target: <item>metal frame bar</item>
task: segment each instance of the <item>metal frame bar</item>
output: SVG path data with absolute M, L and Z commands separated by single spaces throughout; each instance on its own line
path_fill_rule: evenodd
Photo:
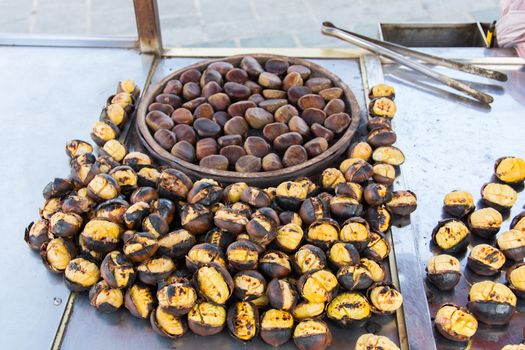
M 143 53 L 151 53 L 160 56 L 162 52 L 162 41 L 160 23 L 158 9 L 158 5 L 156 0 L 133 0 L 134 6 L 138 36 L 140 51 Z

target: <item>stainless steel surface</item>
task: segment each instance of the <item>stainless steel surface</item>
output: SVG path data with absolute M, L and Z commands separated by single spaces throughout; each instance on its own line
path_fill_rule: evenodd
M 493 97 L 478 90 L 473 88 L 469 85 L 451 78 L 444 74 L 435 71 L 414 61 L 410 60 L 399 54 L 383 47 L 359 38 L 341 30 L 336 27 L 330 22 L 324 22 L 321 28 L 321 32 L 326 35 L 335 37 L 348 42 L 354 45 L 358 46 L 378 55 L 389 58 L 399 63 L 423 74 L 452 88 L 463 92 L 481 102 L 487 104 L 493 103 Z
M 80 349 L 104 348 L 110 345 L 115 348 L 141 349 L 146 348 L 153 349 L 171 347 L 187 349 L 198 349 L 206 341 L 206 347 L 218 349 L 268 349 L 269 347 L 259 339 L 247 343 L 243 343 L 234 339 L 225 331 L 215 336 L 204 338 L 192 334 L 188 334 L 178 340 L 168 340 L 157 335 L 152 331 L 149 322 L 139 320 L 131 316 L 125 309 L 113 315 L 102 315 L 94 310 L 89 304 L 85 296 L 80 296 L 77 300 L 63 343 L 63 349 L 75 348 Z M 358 60 L 312 60 L 317 64 L 321 65 L 340 76 L 353 91 L 364 113 L 365 109 L 364 93 Z M 387 336 L 399 344 L 400 340 L 395 316 L 383 316 L 381 317 L 373 317 L 369 329 Z M 344 329 L 331 326 L 334 337 L 332 348 L 344 349 L 354 345 L 358 337 L 367 331 L 363 329 Z M 201 59 L 180 58 L 176 59 L 161 59 L 152 79 L 152 84 L 161 79 L 171 72 L 199 61 Z M 286 349 L 296 349 L 291 341 L 279 348 Z M 91 337 L 89 342 L 81 342 L 93 334 L 93 329 L 96 329 L 98 337 Z M 141 149 L 141 145 L 133 143 L 132 148 Z M 85 327 L 87 323 L 91 327 Z M 362 113 L 363 117 L 367 114 Z
M 423 275 L 419 269 L 419 262 L 415 247 L 415 236 L 417 232 L 409 217 L 407 218 L 398 218 L 391 229 L 391 238 L 393 245 L 393 251 L 392 256 L 396 262 L 399 288 L 404 298 L 403 306 L 405 318 L 405 324 L 408 344 L 411 349 L 420 349 L 431 350 L 436 349 L 433 337 L 433 329 L 429 316 L 429 310 L 425 296 L 422 292 L 424 288 Z M 367 72 L 363 74 L 366 79 L 365 85 L 369 88 L 376 84 L 384 82 L 383 70 L 378 57 L 374 55 L 364 55 L 361 60 L 363 69 Z M 408 163 L 404 163 L 400 168 L 400 173 L 394 184 L 394 190 L 411 189 L 405 181 L 404 170 Z M 398 115 L 405 115 L 405 105 L 398 104 Z M 393 129 L 399 134 L 398 128 L 403 127 L 394 118 L 393 123 Z M 396 100 L 398 100 L 398 94 L 396 91 Z
M 69 171 L 67 156 L 64 151 L 64 142 L 75 137 L 89 140 L 90 127 L 96 120 L 107 97 L 114 92 L 118 79 L 135 78 L 139 84 L 143 82 L 151 61 L 151 56 L 139 55 L 136 51 L 119 49 L 68 49 L 32 47 L 0 47 L 0 92 L 2 96 L 0 138 L 0 159 L 2 159 L 0 191 L 3 195 L 0 205 L 0 220 L 3 224 L 3 252 L 0 256 L 0 277 L 3 286 L 0 290 L 0 296 L 3 301 L 0 307 L 0 342 L 5 349 L 49 348 L 55 336 L 69 293 L 60 276 L 52 274 L 45 269 L 37 253 L 30 250 L 23 240 L 24 228 L 32 221 L 38 218 L 38 209 L 43 203 L 41 192 L 44 186 L 55 177 L 67 176 Z
M 133 37 L 122 36 L 114 37 L 98 37 L 57 35 L 18 34 L 0 34 L 0 46 L 32 46 L 55 47 L 77 47 L 100 48 L 137 48 L 138 46 L 137 39 Z
M 136 20 L 140 51 L 144 53 L 151 53 L 156 55 L 160 55 L 162 51 L 162 41 L 160 24 L 157 0 L 133 0 Z
M 405 70 L 398 65 L 385 65 L 384 69 L 386 82 L 396 87 L 396 103 L 400 109 L 394 120 L 398 139 L 397 145 L 405 152 L 406 161 L 402 168 L 402 175 L 409 188 L 418 195 L 418 209 L 412 216 L 410 229 L 405 232 L 413 231 L 416 242 L 414 253 L 419 257 L 419 274 L 424 276 L 426 261 L 437 252 L 431 243 L 431 230 L 443 216 L 442 203 L 445 193 L 457 189 L 469 191 L 478 199 L 481 186 L 492 179 L 494 161 L 501 156 L 512 155 L 524 157 L 525 143 L 523 133 L 525 122 L 523 111 L 525 107 L 525 71 L 523 66 L 508 67 L 508 82 L 495 84 L 487 79 L 475 78 L 476 83 L 487 91 L 498 96 L 489 109 L 476 104 L 470 104 L 435 85 L 429 80 L 416 82 L 404 80 Z M 472 349 L 500 349 L 504 344 L 523 342 L 523 328 L 525 324 L 525 303 L 522 299 L 518 303 L 518 311 L 508 327 L 488 327 L 480 323 L 479 330 L 470 345 Z M 439 306 L 445 302 L 454 302 L 460 305 L 466 305 L 469 285 L 481 279 L 465 267 L 465 252 L 461 257 L 463 278 L 453 292 L 440 293 L 426 283 L 425 287 L 430 303 L 430 317 L 434 316 Z M 525 196 L 521 188 L 517 202 L 509 216 L 505 215 L 505 221 L 500 232 L 507 230 L 512 217 L 524 208 Z M 444 340 L 441 336 L 436 335 L 438 349 L 462 349 L 465 345 Z M 457 72 L 454 77 L 458 79 L 473 79 L 465 74 Z M 397 254 L 397 245 L 396 254 L 400 270 L 403 262 Z M 505 274 L 501 273 L 496 279 L 503 280 Z M 475 238 L 472 243 L 476 244 L 481 241 Z M 408 320 L 412 316 L 407 312 Z
M 380 39 L 410 47 L 488 47 L 487 39 L 478 21 L 473 23 L 379 23 Z
M 376 39 L 353 32 L 342 29 L 340 30 L 364 40 L 368 41 L 404 55 L 408 57 L 417 59 L 423 63 L 442 66 L 448 68 L 453 69 L 480 76 L 501 81 L 505 81 L 509 78 L 501 72 L 476 66 L 466 63 L 448 59 L 411 49 L 402 45 Z

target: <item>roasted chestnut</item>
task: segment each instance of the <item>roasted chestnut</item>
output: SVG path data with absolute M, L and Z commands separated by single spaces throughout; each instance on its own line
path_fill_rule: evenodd
M 145 166 L 138 170 L 137 172 L 138 182 L 139 186 L 145 186 L 156 187 L 160 174 L 159 170 L 154 167 L 149 166 Z
M 439 222 L 437 226 L 433 229 L 432 238 L 435 244 L 445 253 L 451 253 L 458 252 L 466 248 L 470 239 L 470 231 L 464 223 L 455 219 L 446 219 Z
M 386 203 L 386 207 L 390 213 L 401 216 L 405 216 L 409 215 L 416 210 L 417 206 L 417 200 L 416 196 L 413 192 L 400 190 L 392 192 L 391 200 Z
M 503 253 L 499 250 L 487 244 L 479 244 L 473 247 L 468 258 L 467 265 L 472 270 L 476 273 L 480 275 L 489 276 L 494 275 L 498 273 L 505 263 L 505 257 Z
M 226 254 L 229 265 L 234 269 L 239 270 L 243 270 L 256 269 L 257 267 L 259 255 L 259 247 L 255 243 L 245 240 L 239 240 L 234 242 L 228 246 Z
M 385 97 L 379 97 L 374 99 L 370 102 L 369 109 L 370 115 L 374 117 L 386 117 L 392 119 L 396 112 L 396 106 L 393 100 L 389 98 Z
M 503 233 L 498 237 L 497 242 L 499 248 L 504 255 L 510 259 L 518 262 L 522 261 L 525 257 L 525 231 L 514 229 L 512 229 Z
M 516 229 L 521 231 L 525 231 L 525 211 L 524 211 L 515 216 L 512 220 L 510 225 L 510 229 Z
M 91 135 L 92 140 L 99 146 L 102 147 L 106 142 L 110 140 L 115 139 L 119 136 L 119 129 L 114 123 L 109 120 L 103 121 L 98 121 L 93 124 Z
M 45 187 L 42 192 L 43 196 L 46 200 L 53 198 L 62 198 L 66 196 L 73 190 L 74 186 L 71 181 L 67 179 L 55 178 L 54 180 L 48 183 Z
M 106 218 L 115 223 L 120 225 L 124 223 L 124 216 L 127 211 L 129 207 L 129 203 L 125 200 L 117 198 L 103 202 L 97 206 L 96 213 L 96 217 Z
M 204 301 L 198 303 L 192 308 L 188 314 L 188 325 L 191 331 L 196 334 L 202 336 L 210 336 L 218 333 L 222 331 L 226 323 L 226 310 L 223 306 Z
M 257 308 L 252 303 L 245 301 L 241 301 L 233 304 L 230 307 L 227 314 L 227 325 L 232 335 L 236 338 L 243 341 L 248 341 L 257 336 L 259 329 L 259 314 Z
M 361 159 L 365 161 L 367 161 L 371 158 L 372 152 L 372 148 L 369 143 L 362 141 L 364 142 L 359 142 L 353 145 L 348 149 L 347 154 L 348 158 L 356 158 Z
M 358 292 L 345 292 L 338 295 L 328 304 L 327 311 L 327 317 L 343 327 L 363 327 L 371 316 L 371 308 L 366 298 Z
M 159 198 L 158 200 L 151 202 L 150 208 L 152 211 L 152 213 L 159 214 L 166 222 L 169 226 L 173 221 L 175 217 L 176 209 L 175 204 L 171 200 L 164 198 Z
M 328 203 L 322 200 L 318 197 L 312 197 L 305 199 L 300 208 L 299 213 L 303 222 L 307 225 L 311 224 L 315 221 L 329 216 L 329 212 L 330 214 Z
M 509 288 L 518 296 L 525 299 L 525 263 L 521 262 L 514 265 L 508 269 L 506 275 L 506 279 L 509 285 Z
M 121 226 L 104 218 L 95 218 L 87 223 L 81 233 L 85 241 L 86 246 L 90 249 L 101 252 L 108 252 L 116 248 L 120 240 L 123 230 Z
M 118 182 L 111 175 L 105 174 L 99 174 L 94 176 L 94 178 L 87 184 L 88 195 L 92 198 L 97 201 L 103 201 L 112 199 L 117 197 L 120 193 L 120 188 Z
M 322 187 L 329 189 L 334 189 L 337 185 L 345 182 L 345 177 L 341 171 L 335 168 L 327 168 L 322 172 L 321 176 L 321 180 L 320 180 Z
M 135 190 L 130 196 L 130 202 L 133 204 L 139 202 L 144 202 L 148 203 L 153 202 L 158 200 L 159 198 L 157 190 L 151 187 L 140 187 Z
M 294 255 L 293 263 L 298 273 L 301 275 L 311 271 L 322 269 L 326 268 L 326 256 L 324 252 L 318 247 L 313 245 L 308 244 L 302 246 Z
M 139 152 L 129 152 L 124 158 L 122 161 L 122 165 L 130 166 L 130 167 L 136 171 L 138 171 L 144 167 L 150 166 L 152 165 L 152 161 L 150 157 L 146 154 Z
M 65 147 L 66 153 L 70 158 L 74 158 L 80 155 L 88 153 L 93 153 L 93 149 L 92 145 L 85 141 L 79 140 L 71 140 L 67 142 Z
M 338 280 L 341 285 L 349 291 L 366 289 L 371 286 L 374 281 L 372 274 L 365 265 L 359 263 L 354 265 L 347 265 L 343 266 L 338 270 L 337 275 Z
M 387 232 L 391 225 L 391 215 L 387 208 L 383 206 L 378 207 L 370 207 L 366 210 L 365 214 L 365 218 L 368 222 L 372 230 L 376 230 L 383 233 Z
M 495 209 L 502 210 L 509 209 L 513 206 L 517 199 L 517 194 L 515 190 L 511 187 L 509 185 L 496 183 L 487 183 L 482 187 L 481 191 L 481 195 L 483 200 L 486 204 L 495 208 Z
M 99 311 L 106 313 L 115 312 L 123 305 L 124 301 L 124 296 L 122 290 L 117 288 L 111 288 L 104 279 L 92 286 L 89 292 L 89 297 L 90 303 L 93 307 Z
M 246 203 L 258 208 L 267 207 L 272 203 L 268 195 L 263 190 L 253 187 L 248 187 L 243 190 L 240 198 L 242 202 Z
M 344 174 L 346 181 L 351 182 L 360 183 L 364 182 L 370 178 L 374 173 L 373 167 L 367 162 L 361 159 L 357 158 L 350 158 L 340 163 L 340 169 Z
M 300 322 L 296 327 L 293 334 L 293 339 L 296 346 L 301 350 L 324 350 L 330 346 L 332 342 L 332 335 L 326 323 L 321 320 L 313 319 L 308 319 Z
M 100 271 L 98 266 L 94 263 L 82 257 L 78 257 L 69 261 L 64 271 L 64 283 L 71 291 L 78 292 L 89 290 L 100 278 Z
M 238 182 L 229 185 L 224 189 L 223 194 L 223 199 L 226 204 L 232 204 L 237 202 L 241 200 L 241 195 L 243 192 L 248 186 L 246 183 L 242 182 Z
M 272 251 L 271 250 L 266 252 L 260 257 L 259 262 L 259 270 L 263 272 L 269 279 L 278 278 L 282 278 L 288 276 L 291 272 L 291 267 L 290 258 L 286 254 L 278 250 Z
M 132 263 L 128 260 L 124 254 L 118 251 L 112 251 L 106 255 L 100 266 L 101 276 L 105 281 L 109 288 L 114 288 L 121 289 L 129 287 L 135 280 L 136 274 Z
M 188 192 L 187 200 L 189 204 L 201 204 L 206 206 L 210 206 L 215 203 L 219 201 L 222 197 L 223 191 L 220 185 L 215 180 L 211 179 L 202 179 L 194 182 L 192 189 Z
M 142 262 L 137 268 L 138 277 L 143 283 L 154 285 L 161 280 L 166 278 L 175 270 L 176 266 L 172 259 L 168 257 L 162 257 L 151 258 Z
M 266 281 L 261 273 L 255 270 L 245 270 L 239 272 L 233 277 L 234 285 L 234 296 L 240 300 L 246 301 L 250 301 L 258 298 L 265 294 L 266 286 Z
M 376 162 L 381 162 L 389 164 L 394 166 L 398 166 L 404 163 L 405 159 L 403 152 L 396 147 L 392 146 L 383 146 L 375 149 L 372 155 L 372 159 Z
M 155 298 L 148 286 L 141 283 L 136 283 L 128 288 L 125 294 L 124 301 L 124 305 L 130 312 L 134 316 L 138 318 L 147 319 L 150 315 L 154 308 L 156 303 Z
M 264 342 L 274 347 L 277 347 L 284 344 L 291 339 L 293 330 L 294 322 L 293 316 L 289 312 L 282 310 L 270 309 L 261 316 L 260 329 L 260 336 Z
M 362 198 L 363 192 L 362 186 L 356 183 L 349 182 L 345 182 L 345 183 L 338 184 L 335 188 L 335 192 L 336 196 L 350 197 L 350 198 L 354 199 L 358 202 L 361 202 Z
M 401 294 L 391 283 L 384 282 L 380 282 L 372 285 L 367 291 L 367 296 L 369 301 L 370 301 L 372 312 L 380 314 L 391 314 L 401 307 L 403 302 L 403 298 Z
M 180 198 L 186 198 L 190 189 L 192 188 L 193 184 L 191 180 L 187 175 L 180 171 L 170 168 L 162 171 L 159 177 L 158 182 L 158 187 L 159 195 L 171 199 L 176 200 Z
M 125 145 L 118 140 L 114 139 L 115 140 L 108 140 L 104 145 L 99 151 L 99 154 L 104 154 L 109 156 L 115 160 L 116 162 L 120 162 L 123 160 L 127 153 L 127 149 Z
M 470 311 L 455 304 L 448 303 L 441 306 L 437 312 L 434 321 L 437 329 L 441 335 L 450 340 L 462 342 L 468 341 L 476 332 L 478 327 L 478 323 L 475 317 Z
M 442 254 L 431 257 L 427 263 L 426 270 L 427 276 L 430 282 L 440 290 L 445 291 L 453 289 L 458 283 L 461 276 L 459 260 L 453 256 L 445 254 Z
M 48 227 L 48 221 L 44 219 L 41 219 L 36 221 L 29 224 L 25 230 L 24 239 L 31 249 L 39 250 L 43 244 L 48 242 L 53 239 L 53 235 L 49 232 Z
M 277 246 L 282 250 L 288 252 L 292 252 L 298 249 L 302 241 L 304 233 L 300 225 L 293 223 L 289 223 L 280 227 L 277 231 L 277 235 L 275 241 Z
M 329 270 L 317 270 L 315 271 L 311 271 L 301 276 L 297 284 L 299 292 L 303 298 L 309 301 L 318 303 L 331 301 L 337 291 L 338 283 L 337 277 Z
M 279 279 L 275 278 L 269 282 L 267 287 L 266 294 L 272 307 L 278 309 L 288 311 L 292 310 L 295 306 L 297 302 L 298 298 L 297 292 L 291 280 L 285 279 Z
M 360 217 L 352 217 L 344 222 L 339 235 L 339 239 L 343 242 L 352 243 L 359 252 L 366 248 L 370 239 L 370 232 L 369 225 L 367 221 Z
M 49 220 L 49 224 L 48 228 L 50 233 L 57 237 L 63 237 L 70 238 L 76 235 L 80 230 L 83 224 L 83 221 L 81 216 L 75 213 L 66 213 L 59 211 L 54 213 Z
M 482 281 L 472 285 L 469 293 L 467 306 L 469 310 L 476 318 L 479 321 L 489 325 L 504 325 L 509 323 L 513 315 L 516 305 L 516 297 L 512 291 L 503 284 L 491 281 Z
M 276 221 L 268 216 L 262 215 L 256 215 L 254 214 L 252 218 L 246 226 L 246 231 L 250 237 L 250 240 L 262 246 L 265 246 L 272 242 L 277 235 L 276 225 Z
M 381 84 L 374 85 L 370 90 L 369 94 L 369 98 L 372 99 L 383 97 L 390 98 L 388 99 L 394 100 L 395 96 L 395 91 L 394 87 L 391 86 L 386 84 L 380 83 Z
M 230 244 L 234 242 L 236 237 L 233 233 L 220 229 L 216 228 L 212 228 L 206 235 L 204 239 L 205 242 L 215 245 L 221 249 L 221 250 L 225 251 Z
M 181 223 L 182 227 L 191 233 L 191 234 L 198 235 L 206 233 L 212 226 L 214 214 L 205 206 L 200 204 L 188 204 L 183 207 L 180 215 Z
M 136 263 L 141 262 L 146 260 L 155 254 L 158 249 L 158 242 L 156 238 L 153 234 L 146 232 L 139 232 L 133 234 L 124 244 L 123 251 L 127 258 Z
M 472 195 L 468 192 L 462 191 L 453 191 L 446 194 L 444 198 L 444 208 L 446 212 L 455 217 L 461 218 L 469 213 L 475 209 L 474 199 Z
M 314 222 L 309 226 L 306 237 L 307 241 L 321 248 L 322 249 L 326 249 L 331 246 L 334 242 L 338 240 L 339 234 L 340 229 L 338 224 L 335 220 L 327 218 L 323 218 L 325 219 L 318 220 Z
M 331 246 L 327 252 L 327 256 L 330 263 L 337 268 L 340 268 L 346 265 L 354 265 L 358 263 L 360 258 L 359 253 L 353 244 L 349 243 L 341 242 L 336 242 Z
M 222 252 L 220 248 L 212 244 L 208 243 L 202 243 L 193 246 L 188 252 L 185 259 L 187 268 L 191 271 L 195 271 L 202 266 L 214 262 L 221 266 L 225 266 L 225 261 Z
M 362 335 L 358 338 L 355 346 L 355 350 L 399 350 L 398 346 L 388 338 L 386 336 L 376 335 L 371 333 L 367 333 Z
M 381 282 L 385 279 L 386 275 L 386 271 L 384 266 L 379 262 L 370 259 L 364 258 L 360 259 L 360 264 L 364 265 L 368 270 L 371 274 L 372 278 L 374 282 Z
M 161 308 L 157 308 L 151 313 L 150 320 L 153 329 L 159 334 L 166 337 L 174 339 L 180 337 L 186 333 L 187 329 L 186 320 L 175 316 L 166 312 Z
M 375 182 L 384 184 L 389 186 L 392 185 L 395 180 L 396 174 L 395 168 L 391 165 L 386 163 L 375 163 L 372 169 L 373 173 L 372 176 Z
M 495 235 L 499 231 L 502 224 L 503 219 L 501 214 L 496 210 L 489 207 L 477 210 L 476 210 L 469 216 L 468 220 L 468 224 L 471 231 L 477 235 L 483 238 L 489 238 Z
M 293 316 L 296 320 L 301 321 L 306 319 L 319 318 L 324 314 L 325 308 L 325 303 L 312 303 L 307 301 L 303 301 L 295 306 L 292 311 Z
M 386 237 L 383 234 L 371 231 L 370 234 L 370 239 L 366 247 L 363 251 L 363 255 L 371 259 L 376 261 L 380 261 L 384 259 L 389 255 L 391 248 L 390 244 Z
M 234 287 L 234 282 L 228 271 L 223 267 L 216 263 L 210 263 L 199 268 L 195 273 L 193 277 L 194 283 L 198 290 L 200 295 L 205 299 L 216 304 L 221 305 L 225 304 L 233 293 Z
M 390 201 L 392 194 L 388 187 L 382 184 L 372 182 L 364 188 L 363 196 L 366 202 L 367 203 L 372 206 L 380 206 Z
M 183 279 L 175 280 L 168 280 L 159 282 L 159 287 L 157 291 L 157 297 L 159 309 L 174 316 L 181 316 L 187 314 L 194 306 L 197 300 L 197 292 L 189 282 Z
M 276 200 L 280 207 L 285 210 L 298 211 L 302 203 L 306 198 L 308 193 L 305 187 L 301 185 L 301 183 L 293 181 L 287 181 L 280 183 L 276 190 Z
M 175 259 L 185 256 L 196 243 L 196 238 L 185 229 L 178 229 L 180 230 L 173 231 L 160 238 L 158 242 L 159 247 L 158 250 L 161 255 L 165 255 Z
M 502 157 L 497 160 L 495 164 L 495 174 L 497 178 L 503 182 L 511 184 L 520 183 L 525 182 L 525 162 L 522 158 L 516 157 Z
M 126 211 L 123 215 L 123 219 L 124 223 L 128 229 L 139 229 L 141 226 L 144 219 L 149 215 L 150 211 L 150 207 L 148 203 L 144 202 L 137 202 L 128 207 Z
M 215 213 L 214 218 L 214 222 L 216 226 L 222 229 L 234 234 L 238 234 L 244 231 L 246 226 L 249 221 L 248 216 L 244 213 L 240 211 L 231 208 L 225 207 L 220 209 Z

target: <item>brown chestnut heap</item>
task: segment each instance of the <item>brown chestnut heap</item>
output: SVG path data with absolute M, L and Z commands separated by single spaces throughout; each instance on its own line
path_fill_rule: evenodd
M 191 68 L 184 71 L 174 79 L 168 80 L 148 107 L 146 123 L 155 141 L 163 148 L 179 159 L 208 168 L 241 172 L 272 171 L 301 164 L 323 153 L 346 131 L 352 121 L 342 88 L 335 86 L 333 81 L 301 65 L 291 65 L 286 58 L 272 58 L 264 62 L 257 58 L 246 56 L 236 65 L 221 61 L 214 61 L 202 70 Z M 111 134 L 113 130 L 110 126 L 103 125 L 105 134 Z
M 133 316 L 149 321 L 156 332 L 171 339 L 182 336 L 189 330 L 201 336 L 213 335 L 228 327 L 233 336 L 246 342 L 259 335 L 268 344 L 277 346 L 291 340 L 301 349 L 323 350 L 331 344 L 332 336 L 329 327 L 321 318 L 326 317 L 341 325 L 364 325 L 373 314 L 391 314 L 402 305 L 402 296 L 394 286 L 385 282 L 388 276 L 383 265 L 390 252 L 389 238 L 385 232 L 390 226 L 389 202 L 392 190 L 383 183 L 373 183 L 370 163 L 353 162 L 352 177 L 360 179 L 361 184 L 347 181 L 346 174 L 333 167 L 318 184 L 305 177 L 287 181 L 270 188 L 251 187 L 244 183 L 235 183 L 225 187 L 213 179 L 201 179 L 195 182 L 182 172 L 154 164 L 148 155 L 121 147 L 114 140 L 106 149 L 102 146 L 96 156 L 90 143 L 78 139 L 65 145 L 72 169 L 71 179 L 54 179 L 43 189 L 44 203 L 38 220 L 26 229 L 25 238 L 30 248 L 39 251 L 45 265 L 54 273 L 63 273 L 66 285 L 75 292 L 89 291 L 89 302 L 100 312 L 113 312 L 124 306 Z M 328 107 L 337 109 L 337 103 L 330 104 L 339 93 L 324 80 L 310 77 L 305 86 L 317 91 Z M 407 191 L 406 199 L 391 203 L 397 215 L 406 215 L 415 209 L 415 195 Z M 186 73 L 184 84 L 170 83 L 168 88 L 190 97 L 195 87 L 191 73 Z M 286 84 L 291 84 L 303 75 L 304 67 L 290 65 Z M 232 67 L 224 70 L 231 81 L 242 80 L 241 70 Z M 243 62 L 243 73 L 259 72 L 257 61 Z M 175 103 L 172 96 L 163 96 L 154 108 L 169 110 L 164 104 Z M 92 164 L 87 173 L 79 177 L 78 164 Z M 277 60 L 266 67 L 267 72 L 277 70 L 282 62 Z M 272 76 L 261 73 L 265 84 L 274 84 Z M 224 62 L 217 62 L 209 67 L 222 72 Z M 300 104 L 317 103 L 312 96 L 312 101 L 298 99 Z M 204 79 L 213 79 L 216 73 L 208 73 Z

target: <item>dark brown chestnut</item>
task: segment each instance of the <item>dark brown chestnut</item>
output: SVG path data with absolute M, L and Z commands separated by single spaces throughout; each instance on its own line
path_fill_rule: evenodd
M 207 232 L 212 226 L 213 218 L 213 214 L 206 206 L 199 204 L 188 204 L 183 207 L 181 214 L 181 224 L 183 228 L 187 230 L 191 233 L 195 235 L 203 234 Z
M 250 301 L 258 298 L 265 294 L 266 286 L 266 281 L 262 274 L 255 270 L 244 270 L 239 272 L 233 277 L 234 285 L 235 285 L 233 295 L 238 299 L 244 301 Z
M 474 283 L 469 292 L 467 305 L 468 309 L 475 317 L 479 321 L 489 325 L 504 325 L 509 323 L 512 317 L 516 307 L 516 297 L 512 291 L 506 285 L 488 280 Z
M 296 346 L 301 350 L 325 350 L 332 344 L 332 335 L 327 324 L 321 320 L 315 319 L 307 319 L 300 322 L 296 327 L 293 334 L 293 339 Z
M 432 257 L 428 260 L 426 268 L 427 277 L 430 282 L 440 290 L 445 291 L 453 289 L 458 283 L 461 276 L 459 260 L 453 256 L 445 254 L 441 254 Z

